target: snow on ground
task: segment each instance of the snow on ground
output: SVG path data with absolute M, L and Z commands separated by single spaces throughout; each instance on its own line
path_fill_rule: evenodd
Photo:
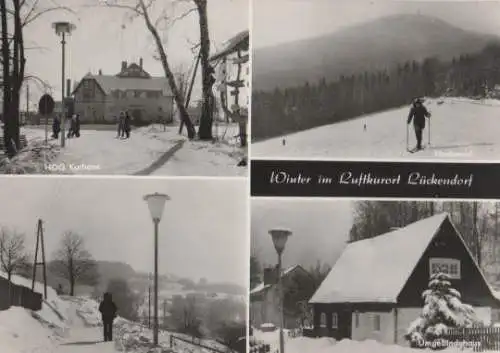
M 345 339 L 337 342 L 335 339 L 327 337 L 317 338 L 300 337 L 292 338 L 285 333 L 285 351 L 288 353 L 302 353 L 306 352 L 321 353 L 364 353 L 368 352 L 373 353 L 430 353 L 435 351 L 428 349 L 414 349 L 407 347 L 396 345 L 388 345 L 371 340 L 361 341 L 354 341 Z M 254 340 L 271 345 L 271 353 L 273 353 L 279 350 L 279 330 L 271 332 L 264 332 L 254 329 Z M 447 353 L 472 352 L 466 349 L 462 350 L 455 347 L 450 347 L 442 351 Z
M 246 175 L 247 167 L 237 167 L 238 162 L 245 156 L 245 150 L 237 146 L 237 140 L 233 137 L 237 132 L 236 124 L 216 128 L 214 133 L 220 138 L 220 142 L 190 141 L 184 136 L 178 135 L 178 126 L 167 126 L 165 131 L 163 126 L 155 125 L 134 129 L 129 139 L 117 139 L 115 130 L 82 128 L 80 138 L 66 139 L 66 148 L 60 148 L 59 141 L 49 139 L 49 146 L 44 146 L 45 132 L 44 127 L 23 127 L 21 133 L 26 135 L 30 145 L 11 162 L 0 163 L 0 168 L 10 173 L 35 173 L 128 175 L 142 172 L 154 165 L 156 166 L 146 173 L 157 175 L 228 176 Z M 178 150 L 172 149 L 182 143 L 182 147 Z
M 0 311 L 0 343 L 2 353 L 19 353 L 23 352 L 50 353 L 52 348 L 57 342 L 57 338 L 53 333 L 51 329 L 33 317 L 30 311 L 19 307 L 13 307 L 4 311 Z
M 500 125 L 498 121 L 500 114 L 500 101 L 491 99 L 475 100 L 464 98 L 442 98 L 440 99 L 429 99 L 424 103 L 432 113 L 430 121 L 431 143 L 425 150 L 412 154 L 406 151 L 407 118 L 410 106 L 390 110 L 344 122 L 324 126 L 252 144 L 251 153 L 253 158 L 305 158 L 309 159 L 340 158 L 378 158 L 405 159 L 410 158 L 453 160 L 496 160 L 500 154 Z M 409 133 L 410 148 L 416 147 L 415 136 L 412 128 Z M 424 133 L 424 144 L 427 144 L 429 123 Z M 282 143 L 283 139 L 287 140 L 284 147 Z M 368 128 L 363 131 L 364 123 Z

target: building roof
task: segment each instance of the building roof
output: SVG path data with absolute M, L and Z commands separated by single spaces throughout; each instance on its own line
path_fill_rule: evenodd
M 172 95 L 167 79 L 163 77 L 142 78 L 130 77 L 121 77 L 113 75 L 97 75 L 87 74 L 78 84 L 74 90 L 74 93 L 85 79 L 94 79 L 98 84 L 106 95 L 107 95 L 116 90 L 124 90 L 159 91 L 161 90 L 165 96 Z
M 210 59 L 210 61 L 214 61 L 220 59 L 220 58 L 234 53 L 240 50 L 249 51 L 249 32 L 250 31 L 246 30 L 239 33 L 227 41 L 224 48 L 214 54 Z
M 273 286 L 272 284 L 265 285 L 264 283 L 260 283 L 260 284 L 250 291 L 250 295 L 254 295 L 262 292 Z M 288 268 L 282 272 L 281 277 L 285 277 L 291 273 L 298 269 L 303 269 L 301 270 L 306 271 L 299 265 L 295 265 L 293 266 Z
M 397 303 L 397 298 L 429 245 L 446 220 L 454 227 L 447 213 L 442 213 L 413 223 L 407 226 L 376 237 L 355 242 L 348 244 L 330 272 L 309 302 L 315 304 L 322 303 Z M 469 251 L 470 256 L 487 285 L 487 282 L 475 259 Z M 455 227 L 455 232 L 464 245 L 468 249 L 459 233 Z M 488 286 L 493 296 L 498 299 L 492 289 Z

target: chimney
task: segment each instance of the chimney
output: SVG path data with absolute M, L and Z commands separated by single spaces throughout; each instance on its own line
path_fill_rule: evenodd
M 66 96 L 69 97 L 70 97 L 72 92 L 71 91 L 71 79 L 67 79 L 66 82 Z
M 140 68 L 143 69 L 143 59 L 141 56 L 139 63 Z
M 98 74 L 100 77 L 102 74 L 102 69 L 99 69 Z
M 270 268 L 265 268 L 264 271 L 264 285 L 272 285 L 277 284 L 277 269 L 272 267 Z
M 122 61 L 121 70 L 122 72 L 126 70 L 127 68 L 127 63 L 126 61 Z

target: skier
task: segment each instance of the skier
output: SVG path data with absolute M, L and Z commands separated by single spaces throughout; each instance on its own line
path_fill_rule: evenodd
M 364 125 L 363 130 L 366 131 L 367 131 L 367 126 L 365 122 Z
M 417 143 L 415 150 L 419 150 L 423 149 L 422 146 L 422 137 L 424 128 L 426 123 L 425 118 L 429 118 L 432 116 L 427 109 L 423 104 L 422 100 L 420 98 L 416 98 L 413 102 L 413 105 L 409 113 L 407 123 L 409 124 L 413 121 L 414 128 L 416 137 Z
M 106 292 L 103 296 L 103 300 L 99 306 L 99 310 L 102 316 L 104 336 L 104 340 L 105 342 L 113 340 L 113 333 L 112 335 L 113 327 L 113 322 L 116 317 L 117 308 L 114 302 L 113 302 L 111 293 Z

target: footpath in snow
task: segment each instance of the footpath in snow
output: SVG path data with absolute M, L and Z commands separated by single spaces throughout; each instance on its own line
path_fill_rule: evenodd
M 407 118 L 410 106 L 400 108 L 361 117 L 349 121 L 328 125 L 259 142 L 253 143 L 251 149 L 253 158 L 267 158 L 344 159 L 348 158 L 403 159 L 477 160 L 496 160 L 500 154 L 500 100 L 484 100 L 478 101 L 465 98 L 426 99 L 425 104 L 432 114 L 430 125 L 431 133 L 431 143 L 425 150 L 410 154 L 406 149 Z M 416 145 L 414 132 L 410 125 L 409 137 L 411 149 Z M 424 144 L 427 144 L 429 123 L 424 133 Z M 283 139 L 287 142 L 283 146 Z M 366 123 L 366 132 L 363 128 Z
M 155 125 L 133 130 L 130 139 L 117 139 L 115 130 L 93 130 L 82 127 L 80 138 L 66 139 L 66 148 L 60 148 L 59 141 L 49 140 L 49 146 L 45 145 L 45 130 L 41 127 L 24 127 L 20 132 L 26 135 L 29 145 L 27 149 L 19 154 L 12 163 L 0 164 L 0 169 L 6 173 L 33 174 L 58 174 L 137 175 L 243 176 L 247 175 L 247 168 L 236 166 L 246 153 L 243 149 L 237 146 L 237 141 L 233 137 L 236 133 L 237 125 L 217 129 L 227 133 L 220 142 L 189 141 L 186 137 L 178 135 L 178 127 L 168 126 L 165 131 L 163 126 Z
M 0 312 L 0 353 L 111 353 L 118 352 L 141 353 L 214 353 L 209 349 L 202 348 L 192 343 L 190 337 L 180 334 L 173 334 L 181 339 L 175 340 L 173 350 L 170 347 L 172 333 L 165 331 L 160 331 L 159 339 L 160 347 L 154 347 L 152 330 L 141 324 L 118 317 L 114 323 L 113 342 L 104 342 L 100 314 L 98 310 L 99 303 L 91 298 L 81 297 L 58 296 L 53 288 L 47 286 L 47 299 L 43 301 L 41 310 L 33 311 L 19 307 L 14 307 Z M 22 277 L 14 275 L 12 279 L 15 284 L 31 288 L 31 281 Z M 226 352 L 226 347 L 213 340 L 203 340 L 202 344 Z M 43 293 L 43 285 L 36 282 L 35 292 Z M 5 274 L 0 272 L 0 276 L 5 277 Z

